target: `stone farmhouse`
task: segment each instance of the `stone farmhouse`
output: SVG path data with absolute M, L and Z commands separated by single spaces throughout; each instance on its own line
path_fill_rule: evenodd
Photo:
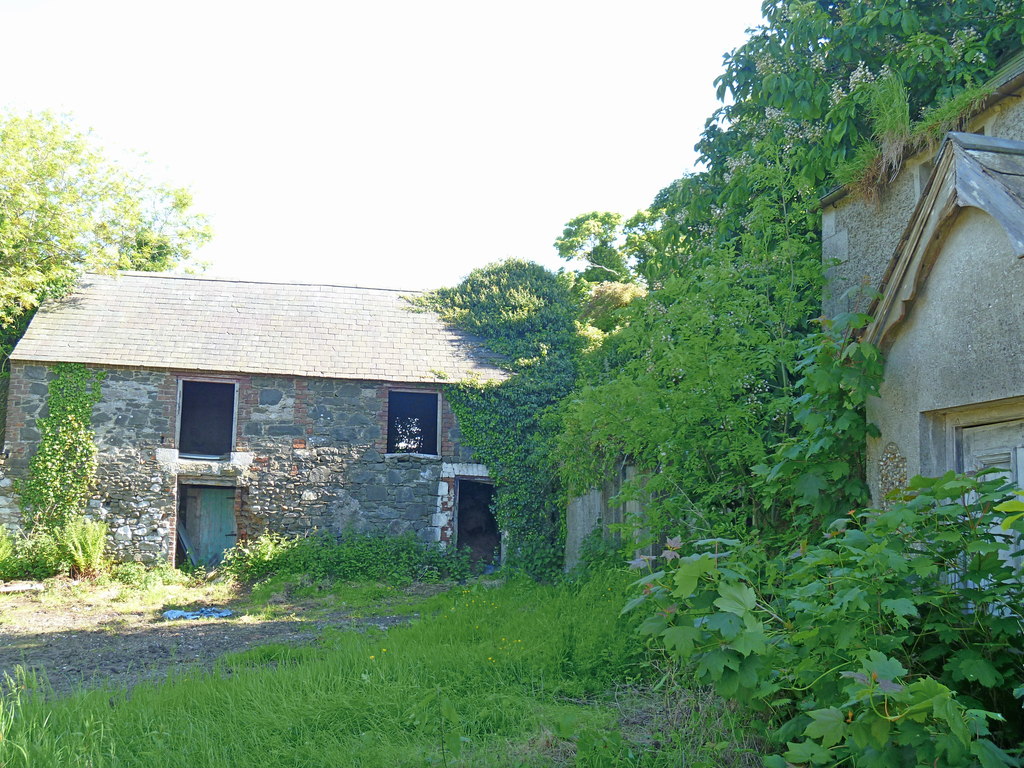
M 486 470 L 461 443 L 456 421 L 441 391 L 441 382 L 502 380 L 506 375 L 475 340 L 443 325 L 433 313 L 414 310 L 401 291 L 334 286 L 250 282 L 124 272 L 115 276 L 86 275 L 69 298 L 42 307 L 12 355 L 3 463 L 0 467 L 0 523 L 15 529 L 21 521 L 11 483 L 23 474 L 40 438 L 34 421 L 44 414 L 54 364 L 72 362 L 102 369 L 105 375 L 93 422 L 99 455 L 96 491 L 88 512 L 109 524 L 116 557 L 123 560 L 215 563 L 234 542 L 268 530 L 289 534 L 359 532 L 414 535 L 423 541 L 468 546 L 478 558 L 494 559 L 501 538 L 489 509 L 492 488 Z
M 1024 146 L 1024 55 L 1019 55 L 1004 66 L 992 84 L 994 92 L 969 119 L 964 132 L 949 133 L 940 147 L 906 159 L 900 172 L 875 201 L 839 190 L 823 199 L 823 258 L 832 265 L 825 314 L 832 316 L 857 306 L 856 289 L 862 285 L 879 290 L 881 298 L 858 306 L 875 318 L 864 337 L 882 348 L 886 356 L 885 379 L 878 398 L 869 403 L 868 416 L 882 434 L 868 443 L 868 477 L 875 503 L 913 476 L 998 467 L 1019 484 L 1024 482 Z

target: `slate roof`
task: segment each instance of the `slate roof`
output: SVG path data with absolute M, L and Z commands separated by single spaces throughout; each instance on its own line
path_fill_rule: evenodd
M 438 382 L 438 371 L 448 380 L 462 380 L 475 376 L 485 380 L 502 379 L 507 375 L 496 366 L 496 358 L 484 350 L 479 340 L 448 328 L 432 313 L 414 312 L 405 298 L 415 292 L 327 285 L 252 282 L 133 272 L 112 275 L 85 274 L 75 292 L 63 300 L 46 303 L 38 312 L 11 357 L 14 361 L 73 362 L 136 367 L 407 382 Z

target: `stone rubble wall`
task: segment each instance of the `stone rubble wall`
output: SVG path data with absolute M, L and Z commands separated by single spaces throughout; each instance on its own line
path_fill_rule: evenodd
M 236 488 L 236 516 L 240 540 L 269 530 L 296 536 L 318 530 L 337 535 L 349 530 L 362 533 L 411 534 L 426 542 L 445 543 L 452 539 L 454 509 L 449 497 L 455 480 L 441 476 L 446 462 L 471 460 L 472 452 L 461 445 L 453 414 L 442 398 L 441 456 L 386 454 L 388 383 L 382 382 L 335 380 L 282 376 L 214 375 L 183 371 L 106 368 L 101 398 L 92 415 L 99 455 L 96 491 L 88 513 L 109 523 L 112 549 L 117 559 L 150 562 L 172 558 L 180 484 L 227 485 Z M 175 446 L 178 386 L 181 378 L 235 382 L 238 386 L 236 448 L 228 461 L 191 460 L 180 457 Z M 18 518 L 9 480 L 23 474 L 39 438 L 33 422 L 46 411 L 47 383 L 53 375 L 47 366 L 14 363 L 12 373 L 7 442 L 11 457 L 0 475 L 0 523 L 13 528 Z M 401 384 L 403 390 L 422 387 Z

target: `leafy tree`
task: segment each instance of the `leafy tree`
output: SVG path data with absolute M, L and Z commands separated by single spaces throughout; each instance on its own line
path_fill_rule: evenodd
M 190 211 L 192 201 L 187 191 L 152 184 L 145 176 L 112 163 L 90 137 L 66 119 L 44 113 L 24 115 L 0 114 L 0 369 L 35 309 L 44 298 L 65 293 L 84 270 L 127 269 L 149 271 L 167 270 L 187 261 L 195 249 L 210 237 L 206 218 Z
M 625 317 L 604 342 L 605 364 L 590 366 L 588 384 L 567 403 L 558 455 L 563 479 L 574 491 L 601 482 L 608 467 L 625 456 L 642 470 L 639 483 L 650 498 L 654 524 L 745 528 L 764 519 L 764 504 L 752 468 L 777 462 L 776 446 L 788 440 L 805 441 L 808 425 L 795 418 L 803 408 L 797 388 L 807 336 L 816 332 L 823 283 L 817 199 L 855 159 L 866 170 L 886 145 L 914 131 L 933 137 L 955 124 L 1004 56 L 1024 42 L 1024 19 L 1019 3 L 1002 0 L 879 0 L 870 4 L 853 0 L 770 0 L 764 4 L 765 24 L 727 58 L 718 93 L 733 100 L 710 117 L 697 148 L 705 170 L 679 179 L 658 194 L 649 209 L 629 222 L 624 246 L 630 265 L 651 290 L 624 310 Z M 591 227 L 588 238 L 562 236 L 571 253 L 607 253 L 612 219 L 575 218 L 576 231 Z M 777 483 L 774 509 L 798 507 L 808 493 Z M 838 487 L 856 489 L 860 463 L 848 462 L 845 477 L 837 477 L 841 464 L 833 461 L 828 478 Z M 787 476 L 808 478 L 809 473 L 786 470 Z M 836 446 L 850 436 L 837 434 Z
M 553 243 L 560 257 L 570 262 L 582 260 L 587 266 L 578 273 L 584 280 L 592 282 L 631 282 L 633 278 L 624 253 L 615 243 L 619 237 L 622 218 L 619 214 L 607 212 L 590 212 L 576 217 L 567 223 L 561 236 Z

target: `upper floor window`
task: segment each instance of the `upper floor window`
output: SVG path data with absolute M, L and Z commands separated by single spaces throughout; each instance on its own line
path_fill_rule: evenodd
M 390 391 L 388 401 L 388 453 L 415 453 L 433 455 L 439 455 L 438 431 L 439 393 L 426 392 Z
M 234 444 L 236 385 L 232 383 L 182 380 L 180 384 L 179 405 L 179 423 L 178 446 L 179 454 L 205 458 L 225 458 L 231 453 Z

